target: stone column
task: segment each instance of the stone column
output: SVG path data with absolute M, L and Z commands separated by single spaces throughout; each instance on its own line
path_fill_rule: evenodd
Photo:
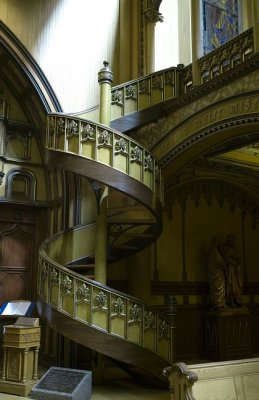
M 242 31 L 244 31 L 252 27 L 253 25 L 253 16 L 251 4 L 251 0 L 241 0 L 242 20 Z
M 96 220 L 96 227 L 95 260 L 95 280 L 103 284 L 106 284 L 107 276 L 107 242 L 108 238 L 107 219 L 107 203 L 108 187 L 105 186 L 101 189 L 102 193 L 98 202 L 98 209 L 99 207 L 98 214 Z
M 155 66 L 155 28 L 156 22 L 162 22 L 163 20 L 163 16 L 158 11 L 158 9 L 148 8 L 144 11 L 144 16 L 146 24 L 146 73 L 149 74 L 153 72 L 154 72 Z
M 252 4 L 253 8 L 252 7 L 253 13 L 253 20 L 254 38 L 254 51 L 255 53 L 259 52 L 259 5 L 258 0 L 252 0 Z
M 101 283 L 106 284 L 107 243 L 107 203 L 108 187 L 102 187 L 97 185 L 97 192 L 94 188 L 96 195 L 98 192 L 97 201 L 98 213 L 96 221 L 96 233 L 95 256 L 95 279 Z M 110 126 L 111 114 L 111 86 L 113 79 L 113 74 L 108 66 L 108 62 L 104 60 L 104 67 L 98 72 L 98 81 L 100 85 L 100 123 Z
M 191 3 L 191 32 L 192 54 L 192 78 L 193 86 L 201 84 L 200 83 L 200 72 L 199 67 L 198 60 L 202 55 L 202 42 L 201 38 L 200 19 L 200 0 L 193 0 L 189 3 Z

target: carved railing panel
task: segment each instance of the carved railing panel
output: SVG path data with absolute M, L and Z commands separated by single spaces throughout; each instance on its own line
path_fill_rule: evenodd
M 140 144 L 123 134 L 105 126 L 82 119 L 65 115 L 55 114 L 49 114 L 47 125 L 46 147 L 52 149 L 75 154 L 102 163 L 118 170 L 134 178 L 145 185 L 161 199 L 160 188 L 160 183 L 161 177 L 159 168 L 153 156 L 144 148 Z
M 133 298 L 122 293 L 111 289 L 94 281 L 82 277 L 68 270 L 50 259 L 45 252 L 44 247 L 51 246 L 51 242 L 45 242 L 40 251 L 39 265 L 38 292 L 39 296 L 47 303 L 62 313 L 70 316 L 82 323 L 107 333 L 136 344 L 152 351 L 169 362 L 171 362 L 171 353 L 170 348 L 172 340 L 171 336 L 170 323 L 165 317 L 156 310 L 146 305 L 137 299 Z
M 124 84 L 112 88 L 112 113 L 111 111 L 112 120 L 121 117 L 130 113 L 144 109 L 149 107 L 162 101 L 176 97 L 178 89 L 177 84 L 178 80 L 177 76 L 181 68 L 173 67 L 172 68 L 166 69 L 135 80 L 130 81 Z
M 119 118 L 133 112 L 139 111 L 166 100 L 176 98 L 189 92 L 192 88 L 192 64 L 185 66 L 181 65 L 166 69 L 137 79 L 112 88 L 112 100 L 111 104 L 112 114 L 112 120 Z M 200 73 L 200 83 L 201 85 L 221 75 L 243 63 L 254 55 L 253 27 L 237 36 L 223 45 L 198 60 L 198 65 Z

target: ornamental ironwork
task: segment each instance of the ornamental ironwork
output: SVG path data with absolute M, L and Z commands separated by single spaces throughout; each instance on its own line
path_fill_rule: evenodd
M 141 162 L 142 160 L 142 153 L 141 149 L 137 146 L 135 146 L 131 151 L 131 161 L 136 161 Z
M 95 301 L 97 305 L 97 308 L 106 309 L 107 309 L 107 295 L 102 291 L 101 290 L 97 296 L 96 294 Z
M 59 275 L 58 271 L 54 268 L 52 268 L 49 274 L 49 278 L 50 286 L 57 285 L 59 284 Z
M 93 140 L 95 139 L 94 128 L 89 124 L 85 124 L 87 125 L 82 125 L 81 132 L 82 136 L 82 140 L 86 141 L 87 140 Z
M 73 286 L 72 278 L 71 280 L 67 274 L 62 281 L 61 286 L 61 294 L 62 296 L 73 293 L 72 292 Z
M 77 300 L 81 302 L 90 302 L 90 289 L 84 282 L 77 290 L 76 294 L 77 296 Z
M 113 303 L 114 316 L 125 316 L 125 301 L 120 297 L 118 297 Z
M 100 132 L 98 136 L 98 144 L 101 145 L 107 145 L 107 146 L 111 145 L 111 133 L 106 130 L 105 130 L 101 132 Z
M 115 150 L 117 153 L 124 152 L 124 153 L 127 152 L 127 143 L 125 139 L 124 138 L 120 138 L 117 142 L 116 140 L 115 146 Z
M 130 324 L 136 324 L 141 322 L 141 319 L 139 319 L 141 308 L 136 304 L 134 304 L 134 306 L 130 308 L 129 313 L 130 318 L 129 323 Z

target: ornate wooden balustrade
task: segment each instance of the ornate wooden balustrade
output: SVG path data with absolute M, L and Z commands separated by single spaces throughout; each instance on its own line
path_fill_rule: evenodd
M 192 65 L 184 66 L 180 64 L 179 66 L 166 69 L 125 83 L 112 88 L 112 120 L 116 119 L 134 112 L 140 111 L 158 103 L 171 99 L 176 99 L 186 94 L 193 88 L 192 79 Z M 212 80 L 224 74 L 239 65 L 245 62 L 254 55 L 253 27 L 237 36 L 225 44 L 198 60 L 198 64 L 200 73 L 200 85 Z
M 143 147 L 138 143 L 127 136 L 106 126 L 79 118 L 60 114 L 49 114 L 47 126 L 46 148 L 52 149 L 63 152 L 76 154 L 84 158 L 98 162 L 118 170 L 142 183 L 150 189 L 161 201 L 162 197 L 161 176 L 160 170 L 153 156 Z
M 70 259 L 65 260 L 62 251 L 57 251 L 61 245 L 61 235 L 58 235 L 50 240 L 45 242 L 40 251 L 40 256 L 38 282 L 38 293 L 42 300 L 61 313 L 73 319 L 82 324 L 112 336 L 117 339 L 130 342 L 135 345 L 140 346 L 156 354 L 167 362 L 171 363 L 171 335 L 170 324 L 168 320 L 153 308 L 132 297 L 98 283 L 90 279 L 85 278 L 75 273 L 70 271 L 57 262 L 59 254 L 63 264 Z M 107 346 L 103 343 L 102 347 L 108 347 L 106 351 L 109 355 L 109 339 L 107 339 Z M 71 336 L 77 337 L 76 332 L 71 331 Z M 82 249 L 85 244 L 85 240 L 78 241 L 82 243 Z M 56 255 L 55 260 L 53 258 L 53 247 Z M 83 250 L 81 249 L 78 254 L 73 254 L 75 257 Z M 82 229 L 80 234 L 84 234 L 84 229 Z M 113 353 L 116 353 L 116 349 L 112 349 Z

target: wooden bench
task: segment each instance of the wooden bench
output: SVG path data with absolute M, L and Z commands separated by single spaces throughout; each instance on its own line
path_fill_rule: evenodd
M 170 386 L 171 400 L 259 400 L 259 358 L 253 358 L 241 360 L 229 361 L 189 365 L 179 362 L 170 367 L 164 369 L 163 374 L 169 378 Z

